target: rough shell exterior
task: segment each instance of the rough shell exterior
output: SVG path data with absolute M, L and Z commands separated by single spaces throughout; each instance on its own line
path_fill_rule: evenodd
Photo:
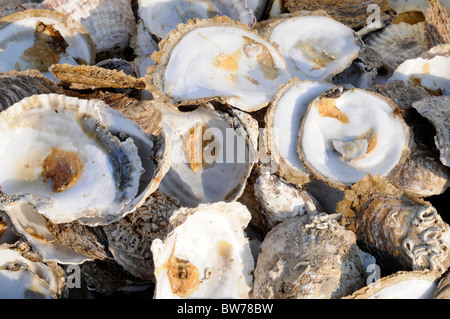
M 449 247 L 450 243 L 449 236 L 450 227 L 441 217 L 432 205 L 422 200 L 409 198 L 403 195 L 403 192 L 387 182 L 385 178 L 368 175 L 353 186 L 351 190 L 346 191 L 344 200 L 338 203 L 336 210 L 344 215 L 343 224 L 346 228 L 354 230 L 361 248 L 374 256 L 382 269 L 391 273 L 400 270 L 428 270 L 444 272 L 450 264 Z
M 151 243 L 154 238 L 164 239 L 172 230 L 172 226 L 169 221 L 172 213 L 180 207 L 178 201 L 156 191 L 149 196 L 143 204 L 134 212 L 127 215 L 119 221 L 103 227 L 102 228 L 108 240 L 108 247 L 117 263 L 134 276 L 142 279 L 155 281 L 154 272 L 153 257 L 151 251 Z
M 356 244 L 356 239 L 353 233 L 341 227 L 333 217 L 325 214 L 311 216 L 305 216 L 289 219 L 274 227 L 265 237 L 260 247 L 255 274 L 253 293 L 253 298 L 277 299 L 281 298 L 298 299 L 327 299 L 340 298 L 350 294 L 364 286 L 365 282 L 364 268 L 359 249 Z
M 429 7 L 427 8 L 425 27 L 426 25 L 426 38 L 429 48 L 433 47 L 439 44 L 450 44 L 450 16 L 449 5 L 447 5 L 447 8 L 443 6 L 444 0 L 428 0 Z
M 418 57 L 429 49 L 425 41 L 425 28 L 424 23 L 413 24 L 413 25 L 404 22 L 397 24 L 391 24 L 379 31 L 371 33 L 364 38 L 365 44 L 375 50 L 379 55 L 384 64 L 391 70 L 395 70 L 400 64 L 406 60 Z
M 381 18 L 382 23 L 387 23 L 393 20 L 396 16 L 395 12 L 387 0 L 357 0 L 345 1 L 323 0 L 285 0 L 282 6 L 282 10 L 286 10 L 288 12 L 294 12 L 302 10 L 312 11 L 319 10 L 325 10 L 330 16 L 339 21 L 354 29 L 359 29 L 366 26 L 367 21 L 373 11 L 368 10 L 368 7 L 376 5 L 380 8 Z
M 4 110 L 24 98 L 36 94 L 63 93 L 63 90 L 57 86 L 55 82 L 45 77 L 37 70 L 28 70 L 26 71 L 13 71 L 0 74 L 0 110 Z
M 450 106 L 450 96 L 440 96 L 438 97 L 433 97 L 425 98 L 412 104 L 412 105 L 421 115 L 427 119 L 434 125 L 436 132 L 435 143 L 440 152 L 440 158 L 442 163 L 447 166 L 450 166 Z
M 434 295 L 434 299 L 450 299 L 450 273 L 448 272 L 440 279 Z
M 62 0 L 46 0 L 40 5 L 44 8 L 52 9 L 61 12 L 80 23 L 87 31 L 95 43 L 96 52 L 99 53 L 106 51 L 118 51 L 122 50 L 128 46 L 136 23 L 134 15 L 131 6 L 131 0 L 84 0 L 80 1 Z
M 267 172 L 260 175 L 257 179 L 254 185 L 255 195 L 261 206 L 261 212 L 265 217 L 267 224 L 266 229 L 268 231 L 278 224 L 289 218 L 306 215 L 312 215 L 319 214 L 321 210 L 317 201 L 306 191 L 296 187 L 292 184 L 287 183 L 279 177 L 270 174 Z

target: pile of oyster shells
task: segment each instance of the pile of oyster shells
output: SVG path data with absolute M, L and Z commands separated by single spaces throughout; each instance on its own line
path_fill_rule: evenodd
M 449 298 L 450 234 L 448 205 L 450 178 L 450 3 L 446 0 L 366 0 L 362 1 L 290 0 L 2 0 L 0 12 L 0 298 L 323 298 Z

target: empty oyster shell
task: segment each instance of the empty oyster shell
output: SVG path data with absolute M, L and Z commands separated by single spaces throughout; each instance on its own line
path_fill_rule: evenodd
M 450 167 L 450 125 L 449 121 L 450 115 L 450 96 L 440 96 L 438 97 L 428 97 L 415 102 L 412 105 L 420 114 L 432 123 L 436 130 L 435 142 L 437 147 L 440 151 L 440 159 L 443 164 Z
M 343 299 L 433 299 L 433 295 L 436 289 L 440 274 L 436 272 L 422 271 L 401 271 L 386 277 L 384 277 L 373 283 L 355 292 L 350 296 L 347 296 Z
M 186 24 L 181 24 L 164 40 L 160 43 L 160 51 L 153 53 L 152 57 L 155 62 L 155 69 L 151 74 L 153 83 L 160 92 L 165 95 L 175 103 L 194 104 L 216 97 L 243 111 L 255 111 L 265 106 L 272 100 L 280 85 L 288 81 L 291 76 L 284 59 L 272 45 L 247 27 L 224 16 L 206 20 L 192 20 Z
M 126 118 L 121 112 L 114 110 L 101 101 L 89 101 L 60 95 L 51 94 L 33 96 L 22 100 L 1 113 L 3 131 L 5 135 L 1 147 L 8 156 L 3 158 L 4 165 L 0 175 L 2 190 L 2 207 L 7 209 L 22 203 L 31 203 L 37 211 L 55 223 L 64 223 L 76 220 L 83 224 L 94 226 L 113 222 L 134 209 L 152 192 L 156 189 L 161 178 L 161 164 L 153 162 L 160 159 L 157 152 L 164 151 L 165 143 L 159 145 L 158 139 L 144 133 L 136 123 Z M 21 150 L 17 151 L 16 145 L 21 145 Z
M 96 53 L 109 52 L 116 52 L 124 49 L 129 45 L 131 36 L 133 33 L 136 22 L 131 6 L 131 0 L 85 0 L 81 1 L 61 0 L 46 0 L 42 2 L 41 7 L 58 11 L 68 16 L 71 20 L 76 21 L 84 27 L 92 39 L 95 44 Z
M 65 279 L 63 269 L 55 263 L 45 263 L 40 261 L 27 258 L 25 253 L 21 252 L 24 246 L 20 244 L 14 245 L 0 245 L 0 299 L 52 299 L 61 298 L 65 292 Z
M 445 275 L 440 279 L 438 284 L 434 293 L 434 299 L 450 299 L 450 273 L 448 273 Z
M 159 189 L 162 193 L 177 198 L 183 206 L 194 207 L 201 203 L 210 203 L 220 201 L 235 201 L 242 193 L 254 164 L 257 160 L 256 147 L 257 143 L 252 132 L 258 128 L 253 119 L 249 124 L 241 119 L 235 110 L 228 114 L 224 112 L 216 111 L 211 104 L 202 104 L 193 111 L 182 112 L 171 106 L 164 103 L 154 104 L 163 116 L 163 128 L 170 137 L 171 154 L 170 169 L 159 184 Z
M 435 95 L 450 95 L 450 56 L 437 55 L 431 58 L 424 58 L 420 57 L 407 60 L 400 64 L 388 80 L 388 83 L 399 80 L 404 81 L 411 81 L 423 87 Z
M 246 6 L 246 1 L 240 0 L 199 0 L 194 2 L 187 0 L 174 0 L 170 1 L 156 0 L 139 0 L 139 15 L 149 32 L 162 39 L 167 37 L 170 32 L 176 29 L 177 25 L 181 23 L 185 24 L 190 20 L 197 18 L 200 19 L 207 19 L 216 16 L 227 16 L 232 19 L 248 25 L 252 27 L 256 20 L 252 10 Z
M 36 94 L 44 94 L 55 93 L 62 94 L 63 90 L 57 86 L 55 82 L 42 75 L 38 70 L 28 70 L 26 71 L 11 71 L 0 74 L 0 110 L 5 110 L 5 109 L 26 97 Z
M 288 64 L 289 70 L 292 75 L 302 80 L 320 81 L 326 80 L 347 68 L 358 55 L 361 49 L 362 44 L 359 38 L 353 30 L 341 23 L 327 16 L 325 12 L 321 11 L 313 12 L 300 12 L 293 14 L 286 14 L 278 16 L 269 20 L 265 20 L 258 29 L 261 35 L 265 37 L 269 42 L 276 46 Z
M 154 272 L 153 257 L 151 251 L 151 244 L 153 239 L 158 238 L 162 240 L 172 231 L 172 226 L 169 221 L 169 219 L 174 211 L 180 208 L 179 202 L 175 199 L 169 197 L 155 190 L 136 211 L 127 215 L 118 221 L 102 227 L 103 230 L 108 240 L 108 246 L 116 261 L 120 265 L 134 276 L 146 280 L 151 280 L 155 281 Z
M 254 262 L 248 241 L 245 237 L 244 230 L 251 218 L 249 211 L 241 204 L 236 202 L 232 203 L 217 202 L 212 204 L 202 204 L 194 209 L 182 208 L 174 212 L 170 220 L 174 228 L 164 241 L 157 238 L 153 240 L 151 248 L 154 257 L 156 283 L 155 298 L 248 298 L 252 285 L 252 272 L 254 268 Z
M 421 56 L 422 53 L 427 51 L 428 47 L 425 41 L 425 26 L 424 22 L 413 24 L 403 23 L 391 24 L 379 31 L 368 34 L 364 39 L 364 43 L 378 53 L 382 62 L 388 69 L 388 71 L 393 72 L 400 64 L 409 59 L 413 59 Z
M 298 135 L 301 121 L 310 103 L 322 93 L 333 88 L 332 84 L 325 82 L 320 82 L 302 81 L 295 78 L 289 81 L 286 85 L 282 86 L 269 107 L 265 117 L 266 127 L 266 143 L 267 151 L 275 162 L 279 165 L 278 173 L 288 182 L 301 185 L 309 181 L 311 177 L 311 173 L 306 169 L 300 159 L 297 147 Z
M 252 297 L 277 299 L 281 298 L 310 299 L 329 299 L 340 298 L 349 294 L 364 286 L 365 273 L 360 251 L 356 244 L 356 239 L 353 233 L 340 226 L 335 219 L 336 215 L 318 214 L 320 215 L 296 217 L 286 220 L 272 229 L 265 237 L 261 245 L 254 274 L 254 286 Z
M 0 210 L 0 214 L 6 222 L 14 234 L 19 237 L 22 241 L 27 243 L 42 259 L 42 260 L 56 262 L 60 264 L 79 264 L 99 257 L 99 253 L 85 250 L 82 252 L 72 249 L 72 247 L 67 246 L 60 242 L 51 231 L 47 228 L 48 220 L 38 213 L 31 205 L 22 203 L 9 208 L 6 212 Z M 76 239 L 83 241 L 83 238 Z
M 298 150 L 301 159 L 306 168 L 313 173 L 315 177 L 324 181 L 335 188 L 344 189 L 361 179 L 368 173 L 373 174 L 378 173 L 384 176 L 394 177 L 398 172 L 410 151 L 411 138 L 408 127 L 399 114 L 399 110 L 393 101 L 381 95 L 360 89 L 346 89 L 342 87 L 336 87 L 335 89 L 325 92 L 314 100 L 310 105 L 303 119 L 299 133 Z
M 385 271 L 392 272 L 400 270 L 429 270 L 443 273 L 450 265 L 449 247 L 450 243 L 450 226 L 444 222 L 434 207 L 429 203 L 404 196 L 402 191 L 387 182 L 385 178 L 377 176 L 372 177 L 369 175 L 354 185 L 351 190 L 346 191 L 344 200 L 338 204 L 336 210 L 344 215 L 343 222 L 350 229 L 354 229 L 357 236 L 360 247 L 375 256 L 377 262 Z
M 258 177 L 254 185 L 255 196 L 261 206 L 261 213 L 265 216 L 266 225 L 265 230 L 268 231 L 278 224 L 287 219 L 299 216 L 319 214 L 322 210 L 319 203 L 306 191 L 298 188 L 291 184 L 286 183 L 280 178 L 267 172 L 265 172 Z
M 353 29 L 357 30 L 366 26 L 371 15 L 374 11 L 374 8 L 378 8 L 380 13 L 380 22 L 385 24 L 394 19 L 396 15 L 388 0 L 348 0 L 344 1 L 324 0 L 272 0 L 271 11 L 271 15 L 289 12 L 290 13 L 305 10 L 309 11 L 324 10 L 334 19 L 344 24 Z
M 47 76 L 52 76 L 48 72 L 49 67 L 53 64 L 58 63 L 66 63 L 74 65 L 83 64 L 93 64 L 95 60 L 95 47 L 89 35 L 83 27 L 63 14 L 50 10 L 46 10 L 31 9 L 22 12 L 18 12 L 0 19 L 0 35 L 2 51 L 0 53 L 0 72 L 5 72 L 13 70 L 23 71 L 29 69 L 37 69 Z

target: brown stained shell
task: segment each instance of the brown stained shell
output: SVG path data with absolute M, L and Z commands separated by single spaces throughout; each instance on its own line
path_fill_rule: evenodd
M 154 272 L 153 258 L 150 247 L 154 238 L 164 239 L 172 229 L 169 219 L 173 212 L 181 206 L 177 200 L 156 191 L 149 196 L 143 204 L 134 212 L 127 215 L 119 221 L 103 227 L 102 228 L 108 240 L 108 246 L 116 261 L 120 265 L 134 276 L 142 279 L 155 281 Z
M 450 120 L 449 122 L 450 114 L 450 96 L 437 96 L 433 97 L 429 97 L 415 102 L 412 105 L 420 114 L 431 122 L 435 128 L 436 132 L 435 140 L 436 146 L 440 152 L 440 159 L 443 164 L 450 167 Z
M 253 298 L 276 299 L 331 299 L 340 298 L 350 294 L 364 286 L 364 268 L 359 249 L 356 244 L 356 239 L 353 233 L 344 229 L 335 219 L 336 215 L 318 214 L 320 215 L 296 217 L 286 220 L 272 229 L 265 237 L 261 245 L 256 267 L 254 273 L 254 281 Z
M 450 299 L 450 272 L 447 272 L 439 281 L 439 282 L 434 294 L 434 299 Z
M 25 71 L 12 71 L 0 74 L 0 110 L 4 110 L 10 106 L 24 98 L 37 94 L 46 94 L 53 93 L 62 94 L 63 90 L 57 86 L 55 82 L 42 75 L 38 70 L 27 70 Z
M 74 66 L 67 64 L 56 64 L 51 66 L 50 71 L 61 81 L 63 85 L 67 85 L 72 89 L 76 89 L 80 90 L 85 89 L 114 88 L 130 88 L 141 89 L 145 88 L 145 84 L 142 78 L 136 78 L 121 71 L 107 69 L 95 66 L 85 66 L 87 65 Z
M 410 24 L 403 22 L 396 24 L 391 24 L 379 31 L 371 33 L 364 38 L 365 44 L 370 47 L 378 53 L 382 62 L 389 70 L 394 71 L 400 64 L 406 60 L 419 57 L 422 53 L 427 51 L 428 47 L 425 41 L 425 27 L 424 23 Z
M 325 10 L 331 17 L 355 30 L 360 29 L 366 26 L 373 11 L 368 10 L 369 6 L 378 6 L 381 14 L 381 21 L 384 25 L 393 20 L 396 16 L 395 11 L 387 0 L 352 0 L 348 1 L 322 0 L 283 0 L 280 9 L 290 13 L 303 10 L 311 11 L 320 10 Z
M 336 211 L 343 214 L 342 225 L 354 231 L 358 239 L 358 243 L 362 249 L 376 257 L 378 263 L 384 271 L 393 272 L 400 270 L 427 270 L 443 272 L 450 266 L 449 248 L 450 244 L 449 238 L 450 226 L 444 222 L 434 207 L 429 203 L 416 198 L 408 197 L 384 178 L 368 175 L 353 186 L 351 190 L 345 191 L 345 198 L 336 206 Z
M 428 0 L 428 7 L 427 11 L 425 24 L 426 32 L 426 38 L 429 49 L 439 44 L 450 44 L 450 13 L 448 9 L 441 4 L 440 0 Z
M 343 299 L 432 299 L 433 293 L 439 280 L 440 274 L 436 272 L 422 271 L 399 271 L 394 274 L 384 277 L 360 289 L 349 296 L 344 297 Z M 402 288 L 402 284 L 405 284 L 408 280 L 412 280 L 425 283 L 424 287 L 425 291 L 422 287 L 412 285 L 409 287 Z M 383 289 L 390 290 L 388 297 L 384 297 L 382 293 Z M 416 296 L 412 297 L 415 293 Z

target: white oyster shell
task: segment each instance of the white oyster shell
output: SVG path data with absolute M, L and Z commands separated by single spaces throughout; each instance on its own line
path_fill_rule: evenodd
M 213 19 L 191 21 L 185 25 L 179 25 L 176 30 L 172 31 L 160 47 L 160 51 L 154 53 L 152 57 L 155 61 L 156 67 L 152 74 L 152 81 L 158 89 L 175 103 L 192 103 L 216 97 L 243 111 L 255 111 L 264 107 L 272 100 L 280 85 L 286 83 L 291 77 L 285 61 L 277 49 L 268 42 L 245 26 L 237 23 L 226 17 L 217 17 Z
M 222 16 L 227 16 L 234 20 L 247 24 L 251 27 L 256 21 L 253 11 L 246 6 L 246 1 L 242 0 L 198 0 L 194 2 L 189 0 L 139 0 L 139 15 L 143 21 L 149 32 L 160 38 L 166 38 L 169 32 L 175 29 L 179 23 L 186 23 L 190 20 L 195 18 L 204 19 L 212 18 L 217 15 Z
M 62 290 L 65 284 L 62 268 L 57 271 L 58 265 L 49 266 L 39 261 L 35 261 L 25 258 L 18 249 L 0 244 L 0 299 L 53 299 L 61 297 Z
M 210 203 L 220 201 L 232 201 L 237 199 L 242 193 L 246 184 L 246 180 L 250 174 L 253 166 L 257 159 L 256 150 L 256 142 L 249 133 L 255 129 L 248 125 L 238 117 L 236 111 L 229 115 L 215 110 L 210 104 L 203 104 L 193 111 L 182 112 L 173 107 L 162 103 L 156 105 L 163 115 L 163 128 L 170 137 L 171 155 L 169 170 L 162 180 L 159 186 L 160 191 L 179 200 L 183 206 L 194 207 L 201 203 Z M 254 121 L 250 124 L 258 127 Z
M 55 223 L 70 222 L 76 220 L 83 224 L 92 226 L 111 223 L 136 208 L 146 195 L 158 186 L 151 182 L 158 169 L 152 161 L 154 142 L 136 123 L 128 119 L 120 112 L 97 100 L 83 100 L 55 94 L 29 96 L 1 113 L 1 129 L 3 133 L 0 145 L 4 155 L 0 172 L 0 184 L 2 188 L 2 207 L 7 209 L 21 202 L 32 204 L 37 211 Z M 142 190 L 139 184 L 144 181 L 148 182 Z
M 55 10 L 61 12 L 82 25 L 93 39 L 97 53 L 108 51 L 122 50 L 129 45 L 131 36 L 133 33 L 136 22 L 131 5 L 131 0 L 85 0 L 81 1 L 61 0 L 46 0 L 42 2 L 41 7 Z
M 299 135 L 298 145 L 299 153 L 303 163 L 316 177 L 337 188 L 345 188 L 363 178 L 367 173 L 394 176 L 409 152 L 410 138 L 409 128 L 398 113 L 398 108 L 389 98 L 360 89 L 344 89 L 339 87 L 321 95 L 311 103 L 303 119 Z
M 248 298 L 252 285 L 252 272 L 254 268 L 254 262 L 248 241 L 245 237 L 244 230 L 251 218 L 249 211 L 241 204 L 236 202 L 232 203 L 219 202 L 212 204 L 203 204 L 194 209 L 182 208 L 174 212 L 171 218 L 174 230 L 164 241 L 154 239 L 151 247 L 154 259 L 156 283 L 155 298 Z
M 264 37 L 277 48 L 285 59 L 289 67 L 290 72 L 293 76 L 303 80 L 319 81 L 326 80 L 347 68 L 358 55 L 362 46 L 362 42 L 353 30 L 341 23 L 325 15 L 313 14 L 308 15 L 302 12 L 298 13 L 300 14 L 283 16 L 273 19 L 273 22 L 267 22 L 269 26 L 263 32 Z
M 53 64 L 60 63 L 67 63 L 72 65 L 85 64 L 93 64 L 95 60 L 95 47 L 90 37 L 82 26 L 78 23 L 69 19 L 63 14 L 49 10 L 43 10 L 32 9 L 16 13 L 5 17 L 0 20 L 0 72 L 5 72 L 13 70 L 23 71 L 29 69 L 37 69 L 50 78 L 55 79 L 47 69 Z
M 430 59 L 419 57 L 415 59 L 411 59 L 407 60 L 398 66 L 391 77 L 389 78 L 388 83 L 399 80 L 404 81 L 411 81 L 416 83 L 428 90 L 441 94 L 450 95 L 450 56 L 437 55 Z
M 345 297 L 345 299 L 432 299 L 438 283 L 440 273 L 424 271 L 400 271 L 392 275 L 384 277 L 369 285 L 355 292 L 350 296 Z
M 298 135 L 301 121 L 310 103 L 322 93 L 335 87 L 331 83 L 323 82 L 302 81 L 294 78 L 288 82 L 285 86 L 281 87 L 274 100 L 269 107 L 265 118 L 266 124 L 267 151 L 279 165 L 279 174 L 288 182 L 298 184 L 303 184 L 310 179 L 311 173 L 304 166 L 299 157 L 297 146 Z

